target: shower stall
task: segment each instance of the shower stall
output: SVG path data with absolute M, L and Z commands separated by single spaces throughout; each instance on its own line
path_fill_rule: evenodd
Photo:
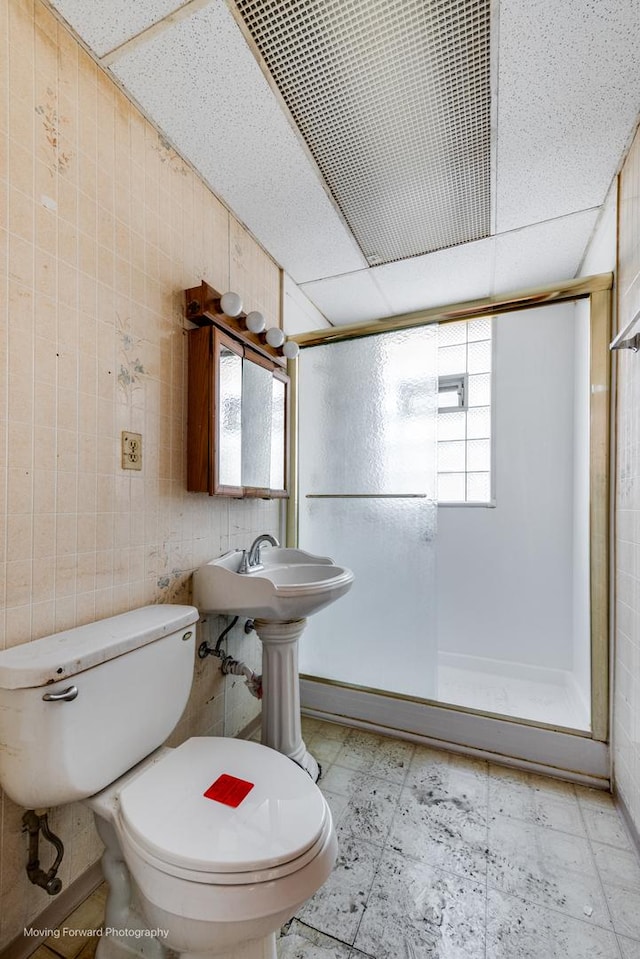
M 428 311 L 423 316 L 299 336 L 301 351 L 295 378 L 297 401 L 296 492 L 290 505 L 290 540 L 351 567 L 357 579 L 349 595 L 311 619 L 300 652 L 303 706 L 319 715 L 347 717 L 361 723 L 487 752 L 502 729 L 509 753 L 541 766 L 561 766 L 570 751 L 576 773 L 604 777 L 602 743 L 607 738 L 607 549 L 608 344 L 610 277 L 568 282 L 565 289 Z

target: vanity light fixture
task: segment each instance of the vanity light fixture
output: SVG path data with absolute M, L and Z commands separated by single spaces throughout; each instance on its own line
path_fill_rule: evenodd
M 248 330 L 254 334 L 258 334 L 264 331 L 266 324 L 265 318 L 261 312 L 257 311 L 250 311 L 245 318 L 245 324 Z
M 297 348 L 290 344 L 283 350 L 286 339 L 284 332 L 278 327 L 273 326 L 267 329 L 268 321 L 262 312 L 256 309 L 244 312 L 241 295 L 231 290 L 221 294 L 203 280 L 199 286 L 185 290 L 185 316 L 192 323 L 199 327 L 213 325 L 246 347 L 257 351 L 267 358 L 283 366 L 283 359 L 293 358 L 297 353 Z M 295 354 L 290 353 L 295 348 Z
M 280 348 L 283 344 L 285 340 L 285 335 L 281 329 L 277 327 L 271 327 L 266 332 L 265 338 L 268 345 L 276 349 Z

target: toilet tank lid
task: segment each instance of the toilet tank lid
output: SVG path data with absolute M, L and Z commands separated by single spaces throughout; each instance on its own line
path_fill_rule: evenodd
M 198 611 L 194 606 L 171 604 L 159 604 L 144 607 L 45 637 L 0 652 L 0 689 L 12 689 L 44 686 L 71 676 L 176 632 L 195 623 L 199 617 Z

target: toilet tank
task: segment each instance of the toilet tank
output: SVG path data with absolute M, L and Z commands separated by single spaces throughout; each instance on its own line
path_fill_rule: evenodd
M 46 637 L 0 652 L 0 784 L 12 800 L 25 808 L 44 808 L 83 799 L 107 786 L 162 744 L 178 723 L 187 702 L 192 684 L 197 610 L 191 606 L 165 604 L 145 607 Z M 50 699 L 61 694 L 66 698 Z

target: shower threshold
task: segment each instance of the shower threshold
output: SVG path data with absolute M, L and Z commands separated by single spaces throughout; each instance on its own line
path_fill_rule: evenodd
M 590 731 L 543 720 L 509 716 L 458 704 L 447 704 L 354 685 L 316 676 L 300 675 L 301 711 L 306 715 L 426 744 L 601 788 L 608 788 L 610 768 L 608 744 L 594 738 Z

